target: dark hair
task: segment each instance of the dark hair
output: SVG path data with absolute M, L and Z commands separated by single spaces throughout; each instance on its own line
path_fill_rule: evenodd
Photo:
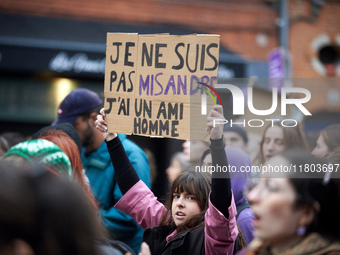
M 9 246 L 11 242 L 17 239 L 21 239 L 30 245 L 36 255 L 52 255 L 67 254 L 92 255 L 96 254 L 94 243 L 94 239 L 102 237 L 101 226 L 93 208 L 85 197 L 82 190 L 77 183 L 58 177 L 46 170 L 44 165 L 34 166 L 30 171 L 26 171 L 9 164 L 2 164 L 0 171 L 0 250 Z
M 172 205 L 173 199 L 173 193 L 176 192 L 180 193 L 185 192 L 196 195 L 196 200 L 201 210 L 200 214 L 194 216 L 190 219 L 185 222 L 184 225 L 179 226 L 180 230 L 178 234 L 182 233 L 184 231 L 189 231 L 195 228 L 202 226 L 204 223 L 204 217 L 205 213 L 208 208 L 209 204 L 209 195 L 211 188 L 211 175 L 203 173 L 186 170 L 181 173 L 174 181 L 172 185 L 169 193 L 169 197 L 165 205 L 167 211 L 163 215 L 160 225 L 169 225 L 175 229 L 176 227 L 172 217 L 169 217 L 168 212 L 171 212 Z
M 0 135 L 0 159 L 8 150 L 10 148 L 13 146 L 26 140 L 25 136 L 22 134 L 18 132 L 5 132 L 1 134 Z
M 78 147 L 72 138 L 63 131 L 54 129 L 48 129 L 40 139 L 44 139 L 52 142 L 58 146 L 62 150 L 63 150 L 68 157 L 71 163 L 72 169 L 72 178 L 82 186 L 84 193 L 89 200 L 93 207 L 98 213 L 100 216 L 99 210 L 94 197 L 90 190 L 89 185 L 85 182 L 83 171 L 83 167 Z
M 49 133 L 51 129 L 60 130 L 64 132 L 72 138 L 72 139 L 76 144 L 79 150 L 79 154 L 81 151 L 81 143 L 80 138 L 76 130 L 71 123 L 65 122 L 66 123 L 62 123 L 51 126 L 47 126 L 39 130 L 35 133 L 32 135 L 32 139 L 37 139 L 41 137 L 49 135 Z
M 333 178 L 329 180 L 324 179 L 326 173 L 308 172 L 308 178 L 306 178 L 306 173 L 303 174 L 298 171 L 290 175 L 290 181 L 296 192 L 296 198 L 295 207 L 300 208 L 304 206 L 311 206 L 315 211 L 316 215 L 312 223 L 308 226 L 307 231 L 309 232 L 316 232 L 330 239 L 334 239 L 339 240 L 340 236 L 340 223 L 339 219 L 340 211 L 340 184 L 339 179 Z M 315 157 L 306 152 L 296 149 L 283 152 L 285 153 L 279 154 L 289 161 L 290 164 L 298 166 L 303 166 L 305 165 L 310 167 L 319 165 L 326 166 L 327 162 L 321 159 Z M 315 205 L 316 201 L 320 206 L 320 211 L 316 210 Z
M 242 138 L 245 144 L 247 144 L 249 140 L 248 137 L 248 136 L 245 130 L 241 127 L 237 125 L 235 125 L 225 124 L 223 130 L 223 132 L 234 132 L 240 135 Z
M 320 136 L 321 134 L 323 138 L 326 145 L 327 145 L 329 152 L 332 152 L 335 148 L 340 146 L 340 124 L 335 124 L 328 126 L 322 130 L 321 131 Z
M 327 158 L 331 164 L 340 164 L 340 146 L 339 146 L 335 148 L 332 152 L 328 154 Z

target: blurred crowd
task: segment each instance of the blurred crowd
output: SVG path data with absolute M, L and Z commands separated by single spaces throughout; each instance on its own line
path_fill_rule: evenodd
M 285 254 L 295 255 L 310 254 L 340 254 L 340 178 L 340 124 L 332 124 L 321 130 L 312 149 L 300 124 L 286 128 L 278 122 L 271 123 L 264 131 L 256 153 L 249 148 L 249 139 L 246 130 L 238 125 L 212 125 L 213 118 L 223 118 L 223 108 L 216 106 L 209 112 L 207 128 L 210 134 L 210 141 L 191 140 L 183 142 L 183 150 L 173 154 L 166 170 L 169 186 L 165 187 L 169 199 L 163 205 L 152 192 L 152 184 L 157 173 L 154 156 L 151 151 L 143 149 L 123 135 L 107 132 L 102 98 L 95 92 L 81 88 L 72 91 L 59 105 L 57 118 L 51 125 L 38 130 L 30 138 L 16 132 L 0 133 L 0 254 L 38 255 L 83 254 L 93 255 L 120 254 Z M 295 166 L 295 171 L 258 173 L 239 171 L 244 166 L 267 166 Z M 237 170 L 216 172 L 219 166 L 226 166 Z

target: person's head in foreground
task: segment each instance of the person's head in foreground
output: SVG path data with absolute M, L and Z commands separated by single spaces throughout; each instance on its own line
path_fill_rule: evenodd
M 22 134 L 18 132 L 5 132 L 0 134 L 0 160 L 1 160 L 7 151 L 13 146 L 17 144 L 26 140 L 26 137 Z
M 307 143 L 304 135 L 301 129 L 299 124 L 296 126 L 283 127 L 280 122 L 273 122 L 275 123 L 270 125 L 265 129 L 260 145 L 260 159 L 259 159 L 261 163 L 267 162 L 273 156 L 286 150 L 291 149 L 297 147 L 301 148 L 303 150 L 307 150 Z
M 25 141 L 14 146 L 9 149 L 0 163 L 6 162 L 10 162 L 19 168 L 27 169 L 34 165 L 41 163 L 45 165 L 47 169 L 48 169 L 58 175 L 60 175 L 70 179 L 72 178 L 72 168 L 71 163 L 68 157 L 57 145 L 50 141 L 43 139 L 36 139 Z
M 321 130 L 320 134 L 317 140 L 316 147 L 313 149 L 312 154 L 313 155 L 320 158 L 327 157 L 331 153 L 338 147 L 340 147 L 340 124 L 333 124 Z
M 56 175 L 47 169 L 45 165 L 41 164 L 34 166 L 24 170 L 15 166 L 10 162 L 6 162 L 0 165 L 0 254 L 5 255 L 58 255 L 62 254 L 85 255 L 97 255 L 94 244 L 94 239 L 102 237 L 100 223 L 94 210 L 78 184 L 69 180 Z
M 298 149 L 294 149 L 271 157 L 267 162 L 272 166 L 279 166 L 292 167 L 291 173 L 272 173 L 260 179 L 258 183 L 248 193 L 247 198 L 256 217 L 253 223 L 254 227 L 254 238 L 261 242 L 256 244 L 252 242 L 253 246 L 258 246 L 256 254 L 327 254 L 325 253 L 313 253 L 317 251 L 324 251 L 330 247 L 332 247 L 340 253 L 340 244 L 335 244 L 336 248 L 330 244 L 340 240 L 340 223 L 339 219 L 340 211 L 340 190 L 339 179 L 329 178 L 328 174 L 322 173 L 310 172 L 300 173 L 300 166 L 304 169 L 326 163 L 325 162 L 312 156 L 308 153 Z M 296 172 L 294 173 L 294 166 L 296 166 Z M 303 250 L 306 253 L 298 253 Z M 255 249 L 251 245 L 251 249 Z
M 68 157 L 70 161 L 72 169 L 72 179 L 76 181 L 80 184 L 89 200 L 92 204 L 95 209 L 98 210 L 98 208 L 94 197 L 90 190 L 89 186 L 86 182 L 84 176 L 82 163 L 80 155 L 79 148 L 75 142 L 68 134 L 61 130 L 54 129 L 52 128 L 45 130 L 41 135 L 40 139 L 42 139 L 50 141 L 57 145 L 61 149 L 63 150 Z M 75 135 L 78 135 L 74 129 Z M 59 124 L 62 125 L 64 124 Z

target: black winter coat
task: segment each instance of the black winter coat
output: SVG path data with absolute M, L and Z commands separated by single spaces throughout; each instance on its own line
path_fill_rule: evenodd
M 174 229 L 167 226 L 156 226 L 158 227 L 149 228 L 145 230 L 143 237 L 143 241 L 149 245 L 152 255 L 205 255 L 204 238 L 205 235 L 204 230 L 204 225 L 198 228 L 189 232 L 185 232 L 181 234 L 174 238 L 166 245 L 166 237 L 172 233 Z M 233 254 L 236 254 L 241 248 L 238 238 L 237 237 L 234 246 L 234 250 Z M 224 254 L 227 255 L 232 255 L 230 254 Z

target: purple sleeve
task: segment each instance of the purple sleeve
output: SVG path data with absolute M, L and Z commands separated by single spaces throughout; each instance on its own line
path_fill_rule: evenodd
M 246 208 L 240 213 L 237 219 L 237 223 L 242 232 L 247 243 L 248 244 L 252 241 L 254 228 L 252 224 L 252 221 L 256 218 L 250 208 Z
M 234 247 L 234 243 L 238 235 L 238 231 L 236 221 L 236 208 L 233 195 L 231 199 L 231 204 L 228 209 L 229 218 L 227 218 L 209 201 L 209 207 L 205 215 L 205 254 L 208 255 L 229 254 L 233 254 Z

